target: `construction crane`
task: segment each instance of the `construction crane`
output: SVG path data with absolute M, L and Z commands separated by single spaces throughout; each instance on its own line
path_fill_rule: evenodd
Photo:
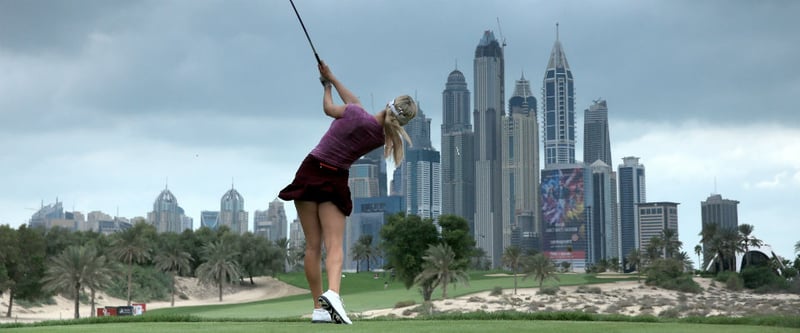
M 502 29 L 500 24 L 499 17 L 496 17 L 497 21 L 498 29 L 498 33 L 499 31 L 501 41 L 501 45 L 503 48 L 507 45 L 506 40 L 502 32 Z

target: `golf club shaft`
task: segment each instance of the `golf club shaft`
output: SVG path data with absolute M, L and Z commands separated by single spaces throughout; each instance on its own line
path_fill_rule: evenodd
M 315 57 L 318 63 L 321 64 L 321 61 L 316 51 L 312 42 L 305 26 L 292 0 L 289 0 L 299 21 L 304 32 L 311 47 Z

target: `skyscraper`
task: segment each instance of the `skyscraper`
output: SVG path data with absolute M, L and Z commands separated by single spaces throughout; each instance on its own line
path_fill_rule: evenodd
M 288 221 L 285 211 L 283 202 L 276 197 L 269 205 L 267 212 L 267 220 L 269 221 L 270 229 L 266 236 L 270 240 L 274 242 L 287 237 Z
M 176 197 L 166 188 L 165 188 L 156 199 L 153 206 L 153 211 L 148 213 L 148 222 L 154 226 L 159 233 L 168 232 L 181 233 L 183 230 L 183 222 L 184 210 L 178 204 Z
M 430 137 L 430 125 L 431 119 L 426 117 L 422 109 L 418 107 L 417 116 L 406 125 L 413 131 L 409 133 L 414 143 L 412 147 L 405 147 L 405 157 L 401 165 L 405 210 L 406 214 L 413 214 L 425 218 L 430 218 L 436 220 L 441 213 L 441 198 L 440 153 L 432 148 Z
M 639 164 L 639 157 L 623 157 L 623 164 L 618 166 L 619 188 L 620 234 L 620 250 L 619 257 L 622 263 L 631 250 L 640 248 L 638 213 L 637 215 L 636 205 L 640 203 L 646 202 L 645 169 L 643 165 Z
M 532 95 L 529 82 L 523 75 L 516 83 L 515 90 L 509 101 L 509 112 L 503 119 L 501 134 L 502 142 L 502 186 L 503 248 L 516 245 L 525 250 L 532 249 L 539 250 L 540 223 L 538 218 L 539 206 L 539 162 L 537 106 L 536 98 Z
M 449 214 L 459 216 L 467 220 L 470 226 L 470 230 L 474 230 L 475 198 L 475 185 L 474 134 L 472 130 L 470 108 L 470 93 L 463 73 L 456 69 L 449 74 L 443 95 L 443 123 L 441 127 L 441 150 L 442 214 Z
M 678 203 L 670 202 L 660 202 L 644 203 L 637 204 L 637 212 L 639 223 L 639 228 L 638 233 L 641 240 L 639 247 L 641 253 L 645 252 L 653 237 L 662 237 L 665 229 L 673 230 L 677 240 L 678 234 L 678 216 L 677 209 Z M 666 258 L 667 254 L 665 251 L 660 254 Z
M 504 113 L 504 61 L 503 50 L 492 32 L 487 30 L 476 47 L 474 63 L 474 80 L 475 88 L 474 101 L 475 141 L 475 207 L 474 234 L 477 246 L 485 251 L 492 267 L 499 267 L 503 250 L 502 223 L 501 137 L 500 139 L 502 117 Z
M 589 245 L 588 262 L 595 264 L 602 259 L 619 258 L 619 249 L 616 241 L 618 237 L 617 233 L 618 227 L 616 219 L 616 183 L 615 174 L 610 166 L 606 164 L 601 160 L 596 160 L 590 167 L 592 171 L 592 189 L 591 216 L 589 223 Z
M 248 230 L 248 212 L 244 210 L 244 198 L 233 187 L 223 195 L 220 201 L 219 225 L 227 226 L 233 233 L 242 234 L 246 233 Z
M 738 229 L 738 207 L 739 201 L 727 199 L 723 199 L 720 194 L 711 194 L 706 200 L 701 202 L 701 228 L 707 224 L 716 224 L 718 229 Z M 714 254 L 708 250 L 708 244 L 704 243 L 702 245 L 704 253 L 704 268 L 706 263 Z
M 584 151 L 583 162 L 590 165 L 596 161 L 600 160 L 607 165 L 612 165 L 608 119 L 608 110 L 606 100 L 599 99 L 594 101 L 592 105 L 584 111 Z
M 572 73 L 558 35 L 558 24 L 557 33 L 545 74 L 543 85 L 544 142 L 545 168 L 549 168 L 554 164 L 575 164 L 575 135 L 574 98 L 575 92 Z M 594 161 L 583 161 L 589 163 Z
M 373 160 L 363 157 L 351 165 L 349 172 L 348 182 L 352 198 L 361 198 L 386 196 L 386 192 L 381 195 L 380 188 L 380 172 L 379 167 Z

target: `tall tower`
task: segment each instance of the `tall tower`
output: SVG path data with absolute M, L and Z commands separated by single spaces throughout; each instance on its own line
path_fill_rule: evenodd
M 448 76 L 443 96 L 443 123 L 441 127 L 441 154 L 442 214 L 450 214 L 462 217 L 469 222 L 470 230 L 474 230 L 475 198 L 475 183 L 474 134 L 472 130 L 470 108 L 470 93 L 463 73 L 456 68 Z
M 243 234 L 248 231 L 248 213 L 244 209 L 244 199 L 233 187 L 223 195 L 220 201 L 219 225 L 225 225 L 234 233 Z
M 603 259 L 607 260 L 618 256 L 619 251 L 618 246 L 614 241 L 618 238 L 617 231 L 618 227 L 616 222 L 616 183 L 615 174 L 612 170 L 612 168 L 601 160 L 596 160 L 590 167 L 592 171 L 592 202 L 590 202 L 591 216 L 589 223 L 589 231 L 588 262 L 596 264 L 599 260 Z
M 716 224 L 718 229 L 738 229 L 738 207 L 739 201 L 727 199 L 723 199 L 721 195 L 717 194 L 711 194 L 706 200 L 701 202 L 701 228 L 707 224 Z M 703 267 L 705 268 L 710 257 L 715 255 L 708 250 L 708 244 L 703 243 L 704 259 Z
M 676 239 L 678 236 L 678 216 L 677 209 L 678 203 L 670 202 L 657 202 L 647 203 L 643 202 L 636 206 L 639 224 L 639 228 L 638 233 L 641 240 L 639 247 L 641 253 L 645 253 L 650 241 L 653 237 L 662 237 L 665 229 L 669 229 L 675 231 Z M 666 251 L 662 251 L 661 256 L 668 257 Z
M 532 95 L 529 81 L 522 75 L 521 79 L 516 81 L 515 90 L 509 101 L 509 113 L 503 118 L 502 129 L 502 187 L 503 247 L 518 246 L 524 250 L 533 249 L 539 250 L 540 225 L 538 217 L 539 207 L 539 163 L 537 105 L 536 98 Z
M 169 232 L 181 233 L 183 230 L 183 221 L 184 211 L 178 204 L 176 197 L 166 188 L 165 188 L 155 200 L 153 211 L 148 213 L 148 220 L 156 229 L 158 233 Z
M 501 155 L 501 124 L 504 111 L 504 61 L 503 50 L 492 32 L 486 30 L 475 51 L 474 70 L 475 93 L 474 98 L 475 144 L 475 205 L 474 234 L 477 246 L 485 251 L 492 267 L 500 267 L 503 248 L 502 226 Z
M 287 237 L 288 222 L 284 207 L 284 202 L 276 198 L 269 205 L 267 212 L 267 218 L 271 225 L 271 228 L 267 237 L 269 239 L 274 242 Z
M 410 121 L 408 125 L 415 133 L 411 140 L 416 140 L 413 147 L 406 148 L 405 157 L 401 167 L 402 172 L 403 190 L 405 209 L 406 214 L 413 214 L 425 218 L 430 218 L 436 220 L 441 213 L 441 198 L 440 155 L 438 151 L 434 150 L 430 143 L 430 118 L 425 117 L 422 109 L 418 107 L 418 112 L 416 117 Z M 418 147 L 416 142 L 421 143 Z
M 557 23 L 556 28 L 556 40 L 553 46 L 545 74 L 543 85 L 544 142 L 545 168 L 549 168 L 554 164 L 575 164 L 575 143 L 574 98 L 575 92 L 572 73 L 569 66 L 562 46 L 559 39 Z M 583 161 L 589 163 L 593 161 Z
M 638 236 L 639 224 L 636 206 L 640 203 L 646 202 L 645 169 L 643 165 L 639 164 L 639 157 L 623 157 L 623 164 L 618 166 L 619 188 L 620 234 L 620 249 L 619 258 L 623 263 L 631 250 L 640 248 L 640 240 Z
M 599 99 L 594 101 L 592 105 L 584 111 L 584 150 L 583 163 L 591 164 L 598 160 L 600 160 L 607 165 L 612 165 L 608 119 L 608 110 L 606 100 Z

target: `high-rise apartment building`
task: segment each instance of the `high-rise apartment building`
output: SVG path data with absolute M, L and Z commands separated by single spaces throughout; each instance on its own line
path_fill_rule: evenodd
M 470 106 L 470 93 L 463 73 L 456 69 L 449 74 L 443 94 L 443 122 L 441 126 L 441 166 L 442 200 L 442 214 L 456 215 L 467 220 L 470 226 L 470 231 L 474 230 L 475 198 L 475 183 L 474 134 L 472 130 Z
M 385 259 L 379 256 L 373 256 L 369 265 L 365 259 L 357 263 L 352 257 L 352 252 L 354 246 L 362 236 L 367 235 L 372 236 L 372 247 L 378 247 L 380 243 L 380 231 L 387 220 L 388 216 L 405 210 L 401 205 L 402 198 L 398 196 L 382 196 L 384 197 L 361 198 L 357 198 L 353 200 L 353 213 L 348 218 L 345 228 L 343 270 L 347 271 L 366 270 L 368 266 L 371 269 L 384 267 L 385 263 Z
M 244 198 L 233 187 L 223 195 L 220 201 L 219 225 L 227 226 L 233 233 L 242 234 L 246 233 L 248 230 L 248 212 L 244 210 Z
M 655 236 L 663 239 L 664 230 L 669 229 L 674 231 L 677 239 L 678 235 L 678 216 L 677 209 L 678 203 L 670 202 L 652 202 L 648 203 L 638 203 L 637 210 L 639 225 L 638 233 L 641 240 L 639 247 L 641 254 L 645 252 L 651 241 Z M 662 258 L 667 256 L 667 252 L 661 252 Z
M 592 202 L 589 203 L 591 211 L 591 219 L 589 222 L 589 243 L 588 262 L 595 264 L 602 259 L 608 260 L 614 258 L 619 258 L 618 231 L 618 224 L 616 210 L 616 178 L 612 168 L 601 160 L 596 160 L 590 167 L 592 174 Z
M 502 188 L 503 248 L 511 246 L 518 246 L 525 250 L 534 249 L 539 250 L 540 232 L 539 213 L 539 155 L 538 140 L 539 136 L 537 114 L 537 102 L 530 89 L 530 82 L 522 76 L 516 83 L 513 95 L 509 100 L 509 111 L 503 118 L 501 133 L 502 143 Z
M 501 155 L 502 146 L 500 137 L 502 118 L 504 114 L 504 59 L 503 50 L 492 32 L 485 31 L 475 51 L 474 68 L 474 95 L 475 151 L 475 204 L 474 235 L 477 245 L 486 252 L 492 267 L 500 267 L 503 250 Z
M 624 263 L 626 258 L 631 250 L 640 248 L 639 227 L 638 214 L 635 206 L 640 203 L 646 202 L 645 169 L 643 165 L 639 163 L 639 157 L 623 157 L 623 163 L 618 168 L 619 191 L 620 247 L 619 259 Z
M 718 229 L 738 229 L 738 207 L 739 201 L 728 199 L 723 199 L 721 195 L 717 194 L 711 194 L 706 200 L 701 202 L 701 228 L 707 224 L 716 224 Z M 708 261 L 710 257 L 715 255 L 708 250 L 708 244 L 704 243 L 702 245 L 704 253 L 704 262 Z
M 288 226 L 288 220 L 286 215 L 283 201 L 282 201 L 277 198 L 270 203 L 267 212 L 268 219 L 271 223 L 271 229 L 267 237 L 271 241 L 275 242 L 281 239 L 287 238 Z
M 607 165 L 612 165 L 608 116 L 607 102 L 601 99 L 594 101 L 592 105 L 584 111 L 584 151 L 583 162 L 592 165 L 595 161 L 600 160 Z
M 379 166 L 372 160 L 366 157 L 362 157 L 351 165 L 349 172 L 348 183 L 351 193 L 351 198 L 360 198 L 386 196 L 385 192 L 382 196 L 380 190 L 380 175 L 381 177 Z
M 183 231 L 184 223 L 183 224 L 184 209 L 179 206 L 176 198 L 166 187 L 156 199 L 153 206 L 153 211 L 148 213 L 148 222 L 154 226 L 159 233 L 168 232 L 180 233 Z
M 215 231 L 219 225 L 219 211 L 201 211 L 201 227 L 205 227 Z
M 400 168 L 402 175 L 402 193 L 406 214 L 418 215 L 422 218 L 430 218 L 436 220 L 441 213 L 441 188 L 440 165 L 440 155 L 438 151 L 434 150 L 430 143 L 430 125 L 431 119 L 426 117 L 422 109 L 418 106 L 417 116 L 405 126 L 411 128 L 414 135 L 409 134 L 415 142 L 412 147 L 405 147 L 405 157 Z
M 574 104 L 575 92 L 573 76 L 557 32 L 556 40 L 553 46 L 544 78 L 543 87 L 544 153 L 545 169 L 554 164 L 575 164 L 575 125 Z

